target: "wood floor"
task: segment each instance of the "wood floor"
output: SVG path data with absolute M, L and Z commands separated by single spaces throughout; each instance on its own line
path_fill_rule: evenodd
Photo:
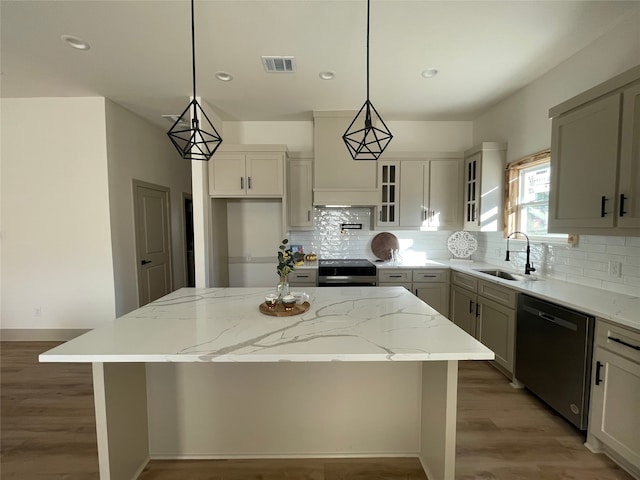
M 629 476 L 605 456 L 592 454 L 583 445 L 584 439 L 574 428 L 525 391 L 512 389 L 505 378 L 485 362 L 460 362 L 456 480 L 632 480 Z M 37 364 L 37 354 L 57 344 L 52 342 L 2 342 L 0 346 L 1 376 L 1 398 L 0 421 L 1 437 L 0 476 L 1 480 L 98 480 L 95 426 L 90 365 L 80 364 Z M 139 477 L 143 480 L 426 480 L 416 459 L 307 459 L 303 460 L 233 460 L 180 462 L 152 461 Z

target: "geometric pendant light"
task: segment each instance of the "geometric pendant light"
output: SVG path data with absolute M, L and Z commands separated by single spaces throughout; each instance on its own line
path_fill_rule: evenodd
M 196 88 L 195 40 L 194 5 L 194 0 L 191 0 L 191 23 L 192 57 L 193 99 L 171 128 L 167 133 L 173 144 L 180 153 L 183 159 L 208 161 L 223 141 L 213 125 L 197 101 Z M 185 128 L 184 125 L 191 125 L 191 128 Z M 200 127 L 203 122 L 204 129 Z
M 369 99 L 369 34 L 370 0 L 367 0 L 367 29 L 366 50 L 367 54 L 366 59 L 366 79 L 367 83 L 366 90 L 367 97 L 365 102 L 347 129 L 343 136 L 343 140 L 349 152 L 354 160 L 377 160 L 388 145 L 393 136 L 373 105 Z

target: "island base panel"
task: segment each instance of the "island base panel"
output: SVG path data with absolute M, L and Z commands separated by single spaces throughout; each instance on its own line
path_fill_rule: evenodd
M 429 479 L 453 480 L 455 475 L 456 420 L 457 412 L 458 361 L 448 361 L 446 362 L 423 362 L 422 367 L 421 426 L 420 460 Z
M 100 480 L 131 480 L 137 478 L 148 462 L 149 457 L 146 382 L 146 373 L 145 364 L 141 363 L 126 364 L 122 363 L 93 363 L 93 377 Z
M 416 362 L 340 362 L 298 363 L 183 363 L 151 364 L 147 366 L 149 401 L 150 458 L 191 458 L 266 457 L 418 455 L 420 430 L 421 364 Z

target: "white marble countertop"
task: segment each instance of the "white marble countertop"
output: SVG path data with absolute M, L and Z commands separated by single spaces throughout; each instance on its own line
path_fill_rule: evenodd
M 494 353 L 402 287 L 352 287 L 348 288 L 308 288 L 311 308 L 303 314 L 289 317 L 272 317 L 260 313 L 258 307 L 270 289 L 258 288 L 195 289 L 183 288 L 115 320 L 111 325 L 94 330 L 40 355 L 40 361 L 51 362 L 247 362 L 408 361 L 485 360 L 494 358 Z
M 523 293 L 527 293 L 539 298 L 565 306 L 640 331 L 640 291 L 638 296 L 634 296 L 549 278 L 531 275 L 532 281 L 514 281 L 502 279 L 475 271 L 479 269 L 499 269 L 524 276 L 522 272 L 517 272 L 508 266 L 502 266 L 479 262 L 453 261 L 441 260 L 415 264 L 393 263 L 375 264 L 379 268 L 448 268 L 473 275 L 483 280 L 507 286 Z

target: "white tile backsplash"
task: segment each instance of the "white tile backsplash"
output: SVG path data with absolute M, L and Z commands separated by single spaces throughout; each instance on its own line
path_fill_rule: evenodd
M 576 246 L 532 242 L 531 253 L 533 262 L 538 274 L 583 285 L 587 285 L 636 296 L 640 296 L 640 237 L 598 236 L 581 235 Z M 511 253 L 511 262 L 505 262 L 506 241 L 501 232 L 496 233 L 477 233 L 479 246 L 478 253 L 482 253 L 481 259 L 509 268 L 514 268 L 519 271 L 524 271 L 525 253 Z M 526 245 L 525 241 L 511 239 L 510 250 L 524 250 Z M 609 262 L 619 262 L 622 267 L 620 276 L 610 274 Z
M 304 251 L 317 253 L 320 258 L 366 258 L 372 260 L 377 260 L 371 249 L 371 242 L 374 237 L 383 230 L 373 230 L 373 212 L 371 208 L 336 208 L 316 207 L 314 211 L 315 227 L 314 231 L 295 231 L 290 233 L 290 243 L 303 245 Z M 435 259 L 446 259 L 451 258 L 445 243 L 452 232 L 427 232 L 396 230 L 389 229 L 399 240 L 401 257 L 408 259 L 422 260 L 426 258 Z M 362 223 L 362 230 L 340 230 L 340 223 Z
M 580 235 L 577 246 L 531 242 L 531 258 L 537 274 L 558 279 L 640 297 L 640 237 L 598 236 Z M 315 212 L 315 230 L 304 232 L 290 232 L 291 243 L 303 245 L 305 252 L 315 252 L 322 258 L 364 258 L 376 260 L 371 249 L 371 239 L 382 230 L 372 229 L 373 211 L 369 208 L 334 208 L 316 207 Z M 426 232 L 389 229 L 400 241 L 400 255 L 406 260 L 451 259 L 446 243 L 452 231 Z M 526 241 L 510 239 L 510 262 L 505 262 L 506 242 L 501 232 L 493 233 L 478 232 L 474 234 L 478 241 L 478 249 L 471 259 L 498 265 L 505 269 L 524 272 Z M 362 223 L 362 230 L 347 230 L 340 233 L 340 223 Z M 610 275 L 609 262 L 621 262 L 621 276 Z

